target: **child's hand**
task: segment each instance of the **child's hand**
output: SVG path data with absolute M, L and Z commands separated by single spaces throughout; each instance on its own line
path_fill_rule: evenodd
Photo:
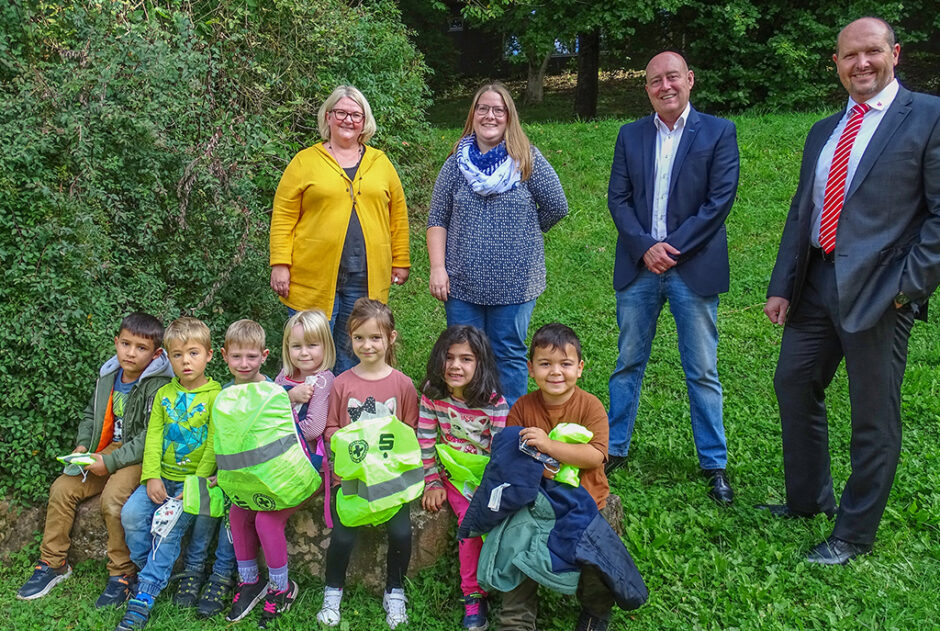
M 526 441 L 529 446 L 543 453 L 548 453 L 549 445 L 553 442 L 544 430 L 536 427 L 524 427 L 519 434 L 520 438 Z
M 446 499 L 446 492 L 443 488 L 437 487 L 429 487 L 425 489 L 422 499 L 422 505 L 425 510 L 435 512 L 439 510 L 443 505 Z
M 104 476 L 108 474 L 108 470 L 103 460 L 102 454 L 95 453 L 91 454 L 95 459 L 95 463 L 87 466 L 86 471 L 97 476 Z
M 212 475 L 207 478 L 207 483 L 208 487 L 215 487 L 217 484 L 217 477 L 216 475 Z
M 83 445 L 78 445 L 73 449 L 72 453 L 85 453 L 89 450 Z
M 301 384 L 292 388 L 288 392 L 289 398 L 292 403 L 302 404 L 309 402 L 314 392 L 314 388 L 312 386 L 305 384 Z
M 152 478 L 147 480 L 146 487 L 148 496 L 151 501 L 157 504 L 163 504 L 168 498 L 163 480 L 159 478 Z

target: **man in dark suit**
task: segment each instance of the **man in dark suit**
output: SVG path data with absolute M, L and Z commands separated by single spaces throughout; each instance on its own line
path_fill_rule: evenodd
M 799 182 L 786 222 L 764 309 L 771 322 L 785 326 L 774 382 L 781 416 L 787 504 L 758 506 L 780 517 L 805 517 L 820 513 L 837 516 L 832 536 L 812 549 L 806 560 L 827 565 L 841 564 L 870 551 L 895 475 L 901 444 L 900 389 L 906 362 L 908 340 L 915 317 L 925 319 L 927 300 L 940 281 L 940 99 L 904 90 L 893 77 L 900 50 L 891 27 L 879 18 L 865 18 L 852 22 L 840 32 L 834 61 L 841 81 L 849 95 L 848 108 L 813 125 L 805 144 Z M 850 451 L 852 470 L 836 508 L 830 471 L 825 390 L 844 356 L 848 375 L 852 430 Z
M 689 395 L 693 436 L 701 470 L 710 482 L 709 495 L 721 504 L 731 504 L 734 495 L 726 477 L 727 449 L 722 416 L 722 390 L 717 371 L 717 297 L 729 288 L 729 266 L 725 221 L 733 203 L 739 176 L 739 158 L 734 125 L 729 121 L 700 113 L 688 104 L 694 76 L 682 56 L 670 51 L 653 56 L 646 69 L 646 91 L 656 113 L 621 127 L 615 148 L 608 193 L 608 206 L 618 231 L 614 276 L 620 332 L 618 362 L 610 380 L 610 435 L 608 472 L 623 464 L 627 455 L 637 412 L 642 377 L 649 357 L 658 316 L 667 301 L 677 326 L 679 350 Z

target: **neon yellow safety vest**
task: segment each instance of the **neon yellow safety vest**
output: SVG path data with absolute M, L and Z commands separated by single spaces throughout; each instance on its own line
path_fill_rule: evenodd
M 238 507 L 258 511 L 271 511 L 297 506 L 315 492 L 321 484 L 321 478 L 306 455 L 294 418 L 287 392 L 280 386 L 272 382 L 257 382 L 227 387 L 218 394 L 213 404 L 214 444 L 218 484 Z
M 490 459 L 489 455 L 465 452 L 458 450 L 446 443 L 437 443 L 435 447 L 441 463 L 448 473 L 451 484 L 469 500 L 481 483 L 484 470 Z
M 225 511 L 225 502 L 224 493 L 218 485 L 210 487 L 207 478 L 195 475 L 187 475 L 184 480 L 183 495 L 183 508 L 184 512 L 196 515 L 208 516 L 216 518 L 224 516 Z
M 377 525 L 389 520 L 398 510 L 400 506 L 420 496 L 424 488 L 424 474 L 420 449 L 414 430 L 393 416 L 385 416 L 358 420 L 338 430 L 330 439 L 330 447 L 334 455 L 333 470 L 343 479 L 335 502 L 339 520 L 346 526 Z
M 593 433 L 581 425 L 574 423 L 569 423 L 560 423 L 554 427 L 548 435 L 550 439 L 569 444 L 587 444 L 593 437 Z M 554 480 L 572 486 L 580 486 L 580 469 L 570 464 L 563 463 L 554 477 Z

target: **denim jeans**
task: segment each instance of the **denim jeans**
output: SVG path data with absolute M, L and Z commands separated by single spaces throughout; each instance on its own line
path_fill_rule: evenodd
M 484 331 L 489 339 L 495 356 L 504 397 L 510 407 L 523 395 L 527 393 L 528 381 L 527 354 L 526 338 L 529 324 L 535 304 L 535 299 L 524 303 L 511 305 L 480 305 L 459 300 L 452 297 L 445 302 L 447 325 L 472 325 Z
M 625 288 L 617 292 L 617 316 L 619 328 L 619 353 L 616 368 L 609 381 L 610 402 L 609 421 L 610 431 L 609 454 L 619 456 L 627 456 L 637 413 L 642 379 L 650 354 L 658 317 L 664 304 L 668 302 L 676 324 L 681 364 L 685 373 L 690 406 L 693 437 L 701 469 L 726 468 L 727 450 L 722 417 L 722 390 L 717 371 L 717 350 L 718 336 L 716 324 L 718 296 L 701 296 L 690 290 L 674 268 L 660 275 L 644 270 Z
M 330 322 L 330 326 L 336 352 L 336 362 L 332 371 L 337 376 L 357 364 L 358 360 L 352 351 L 351 341 L 346 328 L 349 316 L 357 299 L 368 296 L 368 278 L 367 271 L 353 272 L 345 272 L 341 270 L 338 274 L 332 313 L 326 314 Z M 288 316 L 293 315 L 297 311 L 288 307 Z
M 185 554 L 184 561 L 186 570 L 201 573 L 205 570 L 205 566 L 209 553 L 209 548 L 213 540 L 214 535 L 218 532 L 217 544 L 215 551 L 215 559 L 212 570 L 214 574 L 228 578 L 232 577 L 236 567 L 234 548 L 223 518 L 215 518 L 204 515 L 195 516 L 193 527 Z
M 121 519 L 132 561 L 141 569 L 138 575 L 138 592 L 146 593 L 156 597 L 166 586 L 180 552 L 181 541 L 194 520 L 194 515 L 183 512 L 171 531 L 156 547 L 151 531 L 153 515 L 161 505 L 151 501 L 147 494 L 145 485 L 141 485 L 132 494 L 122 509 Z M 163 480 L 168 497 L 179 496 L 183 490 L 183 482 L 164 479 Z

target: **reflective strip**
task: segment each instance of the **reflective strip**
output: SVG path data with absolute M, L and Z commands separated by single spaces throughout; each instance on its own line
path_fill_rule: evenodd
M 199 494 L 199 515 L 211 516 L 210 496 L 207 479 L 197 475 Z
M 221 470 L 238 470 L 261 464 L 286 453 L 293 445 L 297 444 L 297 435 L 292 433 L 266 445 L 252 449 L 232 454 L 216 454 L 216 460 L 217 468 Z
M 415 484 L 424 480 L 424 467 L 418 467 L 404 473 L 398 477 L 371 485 L 367 485 L 364 481 L 356 479 L 343 479 L 341 485 L 343 493 L 347 496 L 355 495 L 369 502 L 376 501 L 388 497 L 405 490 Z

